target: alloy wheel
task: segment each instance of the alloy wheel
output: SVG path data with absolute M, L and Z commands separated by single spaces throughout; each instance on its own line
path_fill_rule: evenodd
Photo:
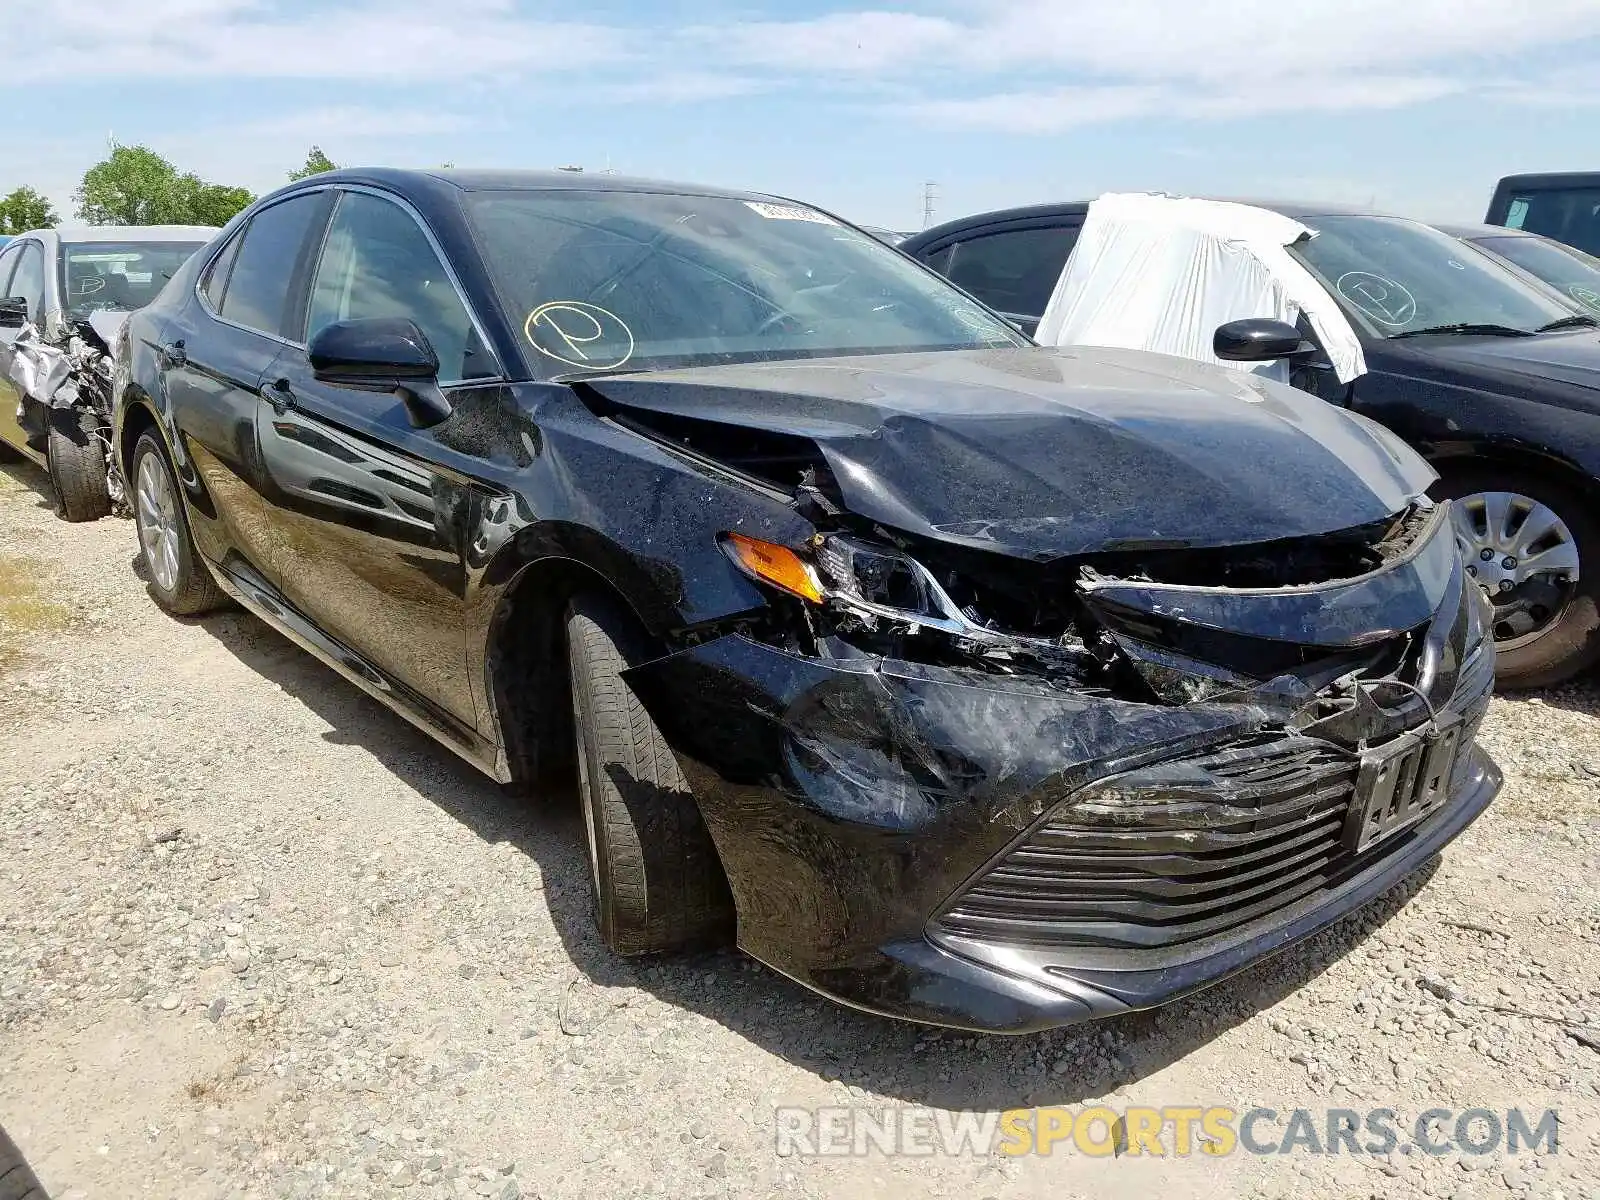
M 1502 650 L 1522 645 L 1544 633 L 1558 620 L 1579 578 L 1579 555 L 1576 541 L 1566 523 L 1551 508 L 1536 499 L 1513 492 L 1494 491 L 1469 494 L 1454 501 L 1455 532 L 1469 574 L 1489 598 L 1494 609 L 1494 637 Z
M 176 493 L 165 465 L 155 453 L 145 453 L 138 467 L 136 517 L 140 540 L 147 565 L 156 584 L 166 593 L 177 591 L 179 569 L 179 540 L 181 532 Z

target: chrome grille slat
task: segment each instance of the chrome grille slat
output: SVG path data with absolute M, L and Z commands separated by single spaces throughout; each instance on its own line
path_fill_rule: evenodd
M 1316 739 L 1281 735 L 1261 738 L 1169 764 L 1174 780 L 1171 798 L 1150 783 L 1129 792 L 1126 804 L 1114 792 L 1063 803 L 1002 859 L 960 893 L 933 923 L 948 933 L 994 941 L 1036 945 L 1160 948 L 1224 932 L 1300 900 L 1375 862 L 1410 838 L 1404 833 L 1357 856 L 1345 848 L 1341 830 L 1356 783 L 1358 756 Z M 1471 732 L 1481 719 L 1493 681 L 1492 657 L 1480 654 L 1469 660 L 1450 705 Z M 1196 785 L 1194 770 L 1220 780 L 1219 790 Z M 1469 754 L 1461 754 L 1457 769 L 1468 770 Z

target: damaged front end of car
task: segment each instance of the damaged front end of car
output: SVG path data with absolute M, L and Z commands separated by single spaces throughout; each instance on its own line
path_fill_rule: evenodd
M 1432 470 L 1382 428 L 1270 382 L 1131 352 L 984 352 L 714 368 L 580 381 L 573 391 L 608 427 L 641 437 L 702 480 L 705 514 L 746 514 L 720 529 L 718 559 L 695 558 L 699 576 L 726 567 L 765 602 L 672 632 L 669 652 L 624 674 L 676 753 L 713 837 L 736 904 L 740 947 L 783 973 L 845 1002 L 879 1013 L 970 1029 L 1022 1032 L 1156 1005 L 1218 980 L 1347 914 L 1426 863 L 1492 801 L 1500 775 L 1473 740 L 1492 691 L 1494 664 L 1483 599 L 1462 565 L 1447 506 L 1427 499 Z
M 11 381 L 18 390 L 17 420 L 35 450 L 45 450 L 52 426 L 69 426 L 73 438 L 88 437 L 99 443 L 107 466 L 106 486 L 113 512 L 127 512 L 126 490 L 112 454 L 111 434 L 115 372 L 113 347 L 124 313 L 96 313 L 82 320 L 69 317 L 50 321 L 44 329 L 30 322 L 22 325 L 12 346 Z
M 1214 981 L 1340 917 L 1426 862 L 1493 799 L 1499 773 L 1472 741 L 1493 687 L 1493 651 L 1480 590 L 1467 584 L 1445 507 L 1419 496 L 1383 521 L 1315 536 L 1224 548 L 1125 547 L 1040 561 L 910 535 L 855 517 L 827 498 L 827 481 L 808 468 L 795 502 L 818 530 L 804 545 L 778 546 L 729 531 L 723 550 L 772 597 L 766 610 L 627 675 L 679 754 L 719 849 L 740 913 L 740 945 L 776 969 L 847 1002 L 877 1012 L 968 1028 L 1020 1032 L 1157 1004 Z

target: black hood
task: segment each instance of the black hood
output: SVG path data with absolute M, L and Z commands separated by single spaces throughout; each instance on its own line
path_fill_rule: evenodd
M 1458 385 L 1506 391 L 1600 412 L 1600 330 L 1584 329 L 1523 337 L 1491 336 L 1430 335 L 1367 345 L 1366 353 L 1369 369 L 1435 377 Z
M 1205 547 L 1243 544 L 1350 529 L 1398 512 L 1434 479 L 1425 462 L 1379 426 L 1288 387 L 1182 359 L 1117 349 L 1027 349 L 921 353 L 711 367 L 594 378 L 584 384 L 618 407 L 805 437 L 819 446 L 849 511 L 901 530 L 1033 558 L 1160 545 Z

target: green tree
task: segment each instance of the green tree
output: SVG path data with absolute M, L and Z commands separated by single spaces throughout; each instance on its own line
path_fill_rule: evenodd
M 108 158 L 88 169 L 75 195 L 77 217 L 91 224 L 114 225 L 185 224 L 220 225 L 254 200 L 246 189 L 207 183 L 192 173 L 180 174 L 172 163 L 144 146 L 114 146 Z
M 175 203 L 172 211 L 184 214 L 181 218 L 174 216 L 170 222 L 202 225 L 221 226 L 254 201 L 254 195 L 245 188 L 206 183 L 192 173 L 178 177 L 174 189 Z
M 35 229 L 54 227 L 59 219 L 47 198 L 29 186 L 19 186 L 0 200 L 0 234 L 11 235 Z
M 329 159 L 319 146 L 313 145 L 307 155 L 306 161 L 302 167 L 289 173 L 288 177 L 291 182 L 318 174 L 338 169 L 339 165 Z

